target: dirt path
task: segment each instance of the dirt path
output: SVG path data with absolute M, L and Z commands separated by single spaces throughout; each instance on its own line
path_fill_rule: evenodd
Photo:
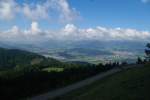
M 34 98 L 26 99 L 29 100 L 46 100 L 54 98 L 68 93 L 72 91 L 80 88 L 91 84 L 97 81 L 98 80 L 103 79 L 105 77 L 109 76 L 113 74 L 121 71 L 123 69 L 116 68 L 111 70 L 110 70 L 106 72 L 101 73 L 97 75 L 87 79 L 74 84 L 60 89 L 53 91 L 43 94 L 42 94 L 38 96 L 32 97 Z
M 44 100 L 53 99 L 53 98 L 61 96 L 70 92 L 74 90 L 78 89 L 82 87 L 84 87 L 93 83 L 97 81 L 98 80 L 100 80 L 108 76 L 113 75 L 113 74 L 121 71 L 124 70 L 137 67 L 142 67 L 142 66 L 140 63 L 139 65 L 131 64 L 132 65 L 128 65 L 121 68 L 116 68 L 109 70 L 106 72 L 101 73 L 95 76 L 91 77 L 87 79 L 74 84 L 70 85 L 66 87 L 55 90 L 47 93 L 36 96 L 26 100 Z

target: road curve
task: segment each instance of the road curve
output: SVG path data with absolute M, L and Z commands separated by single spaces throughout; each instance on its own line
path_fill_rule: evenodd
M 80 88 L 91 84 L 97 81 L 98 80 L 100 80 L 104 78 L 105 77 L 109 76 L 113 74 L 121 71 L 123 69 L 118 68 L 114 68 L 114 69 L 109 70 L 106 72 L 104 72 L 92 77 L 79 82 L 72 85 L 66 86 L 68 87 L 61 88 L 57 90 L 52 91 L 47 93 L 36 96 L 28 99 L 26 100 L 45 100 L 52 99 L 56 97 L 61 96 L 68 93 L 72 91 Z

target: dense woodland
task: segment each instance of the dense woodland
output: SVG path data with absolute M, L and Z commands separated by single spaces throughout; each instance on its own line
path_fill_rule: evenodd
M 0 69 L 1 67 L 0 74 L 0 98 L 4 98 L 7 100 L 15 100 L 25 98 L 42 93 L 48 91 L 56 89 L 78 81 L 105 71 L 106 71 L 115 67 L 119 67 L 123 66 L 127 64 L 126 62 L 119 64 L 118 62 L 106 64 L 105 65 L 101 64 L 101 63 L 97 65 L 86 63 L 78 63 L 66 62 L 68 63 L 61 62 L 51 58 L 46 58 L 43 56 L 33 53 L 21 50 L 13 49 L 6 49 L 0 48 Z M 59 72 L 57 71 L 46 71 L 42 69 L 47 68 L 56 68 L 63 68 L 64 70 Z

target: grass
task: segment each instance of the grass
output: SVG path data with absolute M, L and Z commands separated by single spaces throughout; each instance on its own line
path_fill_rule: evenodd
M 127 70 L 121 72 L 108 77 L 102 80 L 96 82 L 91 85 L 85 87 L 78 90 L 73 91 L 70 93 L 61 97 L 56 98 L 53 100 L 150 100 L 150 66 L 148 65 L 143 66 L 145 67 L 138 68 L 134 68 Z
M 64 71 L 64 68 L 60 68 L 52 67 L 47 67 L 49 68 L 44 68 L 43 71 L 52 72 L 60 72 Z

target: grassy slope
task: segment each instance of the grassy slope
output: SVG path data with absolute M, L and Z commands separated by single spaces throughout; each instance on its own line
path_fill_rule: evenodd
M 89 86 L 83 88 L 79 90 L 74 91 L 71 93 L 61 97 L 56 98 L 55 100 L 150 100 L 150 65 L 145 65 L 145 67 L 139 68 L 135 68 L 118 73 L 97 82 Z

